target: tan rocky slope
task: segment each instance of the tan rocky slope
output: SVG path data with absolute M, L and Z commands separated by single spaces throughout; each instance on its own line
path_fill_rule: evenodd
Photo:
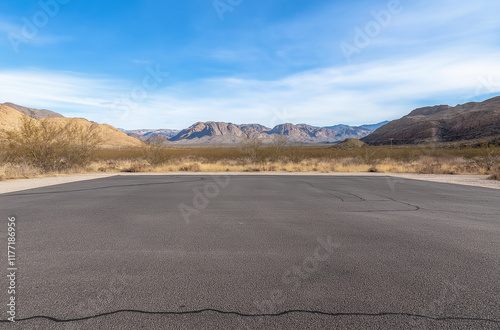
M 409 114 L 397 120 L 392 121 L 362 139 L 363 142 L 370 144 L 409 144 L 429 142 L 443 142 L 467 140 L 496 138 L 500 136 L 500 97 L 496 97 L 479 103 L 473 102 L 460 105 L 454 107 L 443 105 L 421 108 L 414 110 Z
M 143 145 L 142 142 L 134 138 L 107 124 L 98 124 L 96 129 L 102 141 L 99 147 L 106 148 L 128 148 L 139 147 Z M 0 104 L 0 133 L 11 130 L 19 130 L 23 119 L 27 117 L 25 114 L 4 104 Z M 86 119 L 76 118 L 67 118 L 57 114 L 58 113 L 51 112 L 49 117 L 41 118 L 36 120 L 46 121 L 58 126 L 62 126 L 68 123 L 76 124 L 77 126 L 87 128 L 94 124 Z
M 25 115 L 18 111 L 2 104 L 0 104 L 0 132 L 4 131 L 13 130 L 18 128 L 21 121 L 21 120 Z

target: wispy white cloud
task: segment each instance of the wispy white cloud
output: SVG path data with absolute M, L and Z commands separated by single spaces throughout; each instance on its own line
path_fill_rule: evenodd
M 0 71 L 0 98 L 5 101 L 10 101 L 27 106 L 53 108 L 64 112 L 69 115 L 74 114 L 84 116 L 99 111 L 98 109 L 106 108 L 110 107 L 109 102 L 113 97 L 118 97 L 118 89 L 122 86 L 127 86 L 124 82 L 97 77 L 93 77 L 83 74 L 71 72 L 56 72 L 41 70 L 34 70 L 27 69 L 23 70 L 10 70 Z
M 430 105 L 427 100 L 445 100 L 449 103 L 467 101 L 481 94 L 500 93 L 500 81 L 492 81 L 491 72 L 499 73 L 492 79 L 500 78 L 499 52 L 477 53 L 451 50 L 444 52 L 435 52 L 401 60 L 388 59 L 357 65 L 324 68 L 288 76 L 280 80 L 267 81 L 226 78 L 193 81 L 189 83 L 152 90 L 133 108 L 117 107 L 116 100 L 121 95 L 129 93 L 134 84 L 127 82 L 66 72 L 23 71 L 0 72 L 0 100 L 13 102 L 28 106 L 49 108 L 61 111 L 68 115 L 80 116 L 126 128 L 183 128 L 197 121 L 212 120 L 229 121 L 237 123 L 256 122 L 268 125 L 276 124 L 276 114 L 285 109 L 293 123 L 304 122 L 317 125 L 327 125 L 339 123 L 359 124 L 396 118 L 406 114 L 416 106 Z
M 484 95 L 500 92 L 500 68 L 498 43 L 500 2 L 488 0 L 467 1 L 463 0 L 445 0 L 437 2 L 432 0 L 402 1 L 404 9 L 381 34 L 374 38 L 359 60 L 349 64 L 342 57 L 337 44 L 344 40 L 343 33 L 329 34 L 341 26 L 348 39 L 354 28 L 362 23 L 350 22 L 340 14 L 335 6 L 292 20 L 268 27 L 254 36 L 247 31 L 245 38 L 258 39 L 258 43 L 244 41 L 239 46 L 231 48 L 210 48 L 201 55 L 234 65 L 241 61 L 243 67 L 252 68 L 252 64 L 267 61 L 273 68 L 282 65 L 287 68 L 303 65 L 317 69 L 272 76 L 273 80 L 264 72 L 255 72 L 252 79 L 237 77 L 215 77 L 161 85 L 150 90 L 131 107 L 116 101 L 131 93 L 142 81 L 127 81 L 105 76 L 93 76 L 76 73 L 33 70 L 0 70 L 0 103 L 9 101 L 32 107 L 45 107 L 72 116 L 79 116 L 125 128 L 183 128 L 197 121 L 213 120 L 239 123 L 252 122 L 273 125 L 281 121 L 302 122 L 317 125 L 329 125 L 338 123 L 361 124 L 396 118 L 406 114 L 415 107 L 443 103 L 454 104 L 480 99 Z M 9 31 L 16 27 L 0 22 L 0 31 Z M 368 15 L 373 8 L 356 8 Z M 139 59 L 131 61 L 142 65 L 147 62 Z M 283 111 L 289 115 L 285 119 L 282 115 Z
M 250 62 L 258 60 L 265 56 L 261 50 L 257 48 L 246 48 L 244 49 L 217 49 L 210 52 L 208 56 L 214 59 L 225 62 Z
M 479 51 L 497 44 L 498 36 L 500 32 L 500 22 L 497 14 L 500 10 L 500 2 L 490 0 L 480 0 L 472 2 L 463 0 L 447 0 L 439 1 L 423 0 L 419 1 L 401 0 L 400 14 L 390 15 L 383 26 L 379 24 L 380 30 L 375 36 L 368 38 L 368 45 L 363 45 L 350 59 L 354 59 L 355 63 L 359 63 L 398 54 L 400 57 L 426 53 L 437 50 L 465 48 L 475 48 Z M 359 38 L 359 33 L 355 32 L 355 28 L 364 31 L 377 20 L 369 13 L 385 11 L 387 15 L 387 8 L 380 4 L 379 7 L 371 9 L 366 8 L 361 9 L 367 13 L 363 21 L 358 21 L 351 29 L 345 30 L 346 34 L 342 41 L 350 45 L 356 46 L 356 40 L 367 40 Z

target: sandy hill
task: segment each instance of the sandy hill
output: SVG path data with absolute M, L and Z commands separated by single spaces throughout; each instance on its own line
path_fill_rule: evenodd
M 427 142 L 443 142 L 491 138 L 500 137 L 500 97 L 495 97 L 479 103 L 473 102 L 460 105 L 453 107 L 446 105 L 427 107 L 416 109 L 407 115 L 397 120 L 392 121 L 376 130 L 371 134 L 362 139 L 363 142 L 371 144 L 390 144 L 391 142 L 395 144 L 407 144 Z
M 139 147 L 143 145 L 142 142 L 134 138 L 107 124 L 97 124 L 97 130 L 103 141 L 101 145 L 102 148 L 124 148 Z M 22 118 L 27 116 L 25 114 L 4 104 L 0 104 L 0 132 L 10 130 L 18 130 L 21 124 Z M 85 127 L 90 127 L 93 123 L 85 119 L 77 118 L 67 118 L 60 116 L 53 116 L 54 112 L 48 113 L 44 112 L 51 116 L 36 119 L 50 122 L 56 125 L 64 125 L 70 122 L 76 123 L 78 126 Z
M 0 104 L 0 131 L 12 130 L 17 128 L 18 127 L 22 117 L 26 116 L 25 115 L 18 111 L 2 104 Z

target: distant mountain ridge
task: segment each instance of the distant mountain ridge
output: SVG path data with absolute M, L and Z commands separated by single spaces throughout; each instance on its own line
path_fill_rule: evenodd
M 180 131 L 181 130 L 171 129 L 144 129 L 132 130 L 118 129 L 121 131 L 132 137 L 136 138 L 142 141 L 147 141 L 151 138 L 157 136 L 168 138 L 170 138 L 176 136 Z
M 64 117 L 64 116 L 60 114 L 50 110 L 42 109 L 38 109 L 30 108 L 18 105 L 13 103 L 7 102 L 2 104 L 6 106 L 16 110 L 24 114 L 32 117 L 37 119 L 46 118 L 51 118 Z
M 174 136 L 175 130 L 122 130 L 130 135 L 145 141 L 156 135 L 164 136 L 171 142 L 178 144 L 232 144 L 240 142 L 244 137 L 260 139 L 265 143 L 271 142 L 274 134 L 281 134 L 288 137 L 290 142 L 303 143 L 333 143 L 344 140 L 348 138 L 361 138 L 373 132 L 372 127 L 379 127 L 388 122 L 356 127 L 345 125 L 339 125 L 327 127 L 320 127 L 303 124 L 295 124 L 287 123 L 278 125 L 273 128 L 269 128 L 259 124 L 242 124 L 240 125 L 231 123 L 210 121 L 208 122 L 198 122 L 185 129 L 178 131 Z
M 371 130 L 375 130 L 389 123 L 389 121 L 385 121 L 375 124 L 366 124 L 359 126 L 362 127 L 367 128 Z
M 392 121 L 376 130 L 371 134 L 363 138 L 362 141 L 369 144 L 410 144 L 430 142 L 446 142 L 500 137 L 500 95 L 482 102 L 472 102 L 455 106 L 442 105 L 419 108 L 412 111 L 407 115 L 399 119 Z

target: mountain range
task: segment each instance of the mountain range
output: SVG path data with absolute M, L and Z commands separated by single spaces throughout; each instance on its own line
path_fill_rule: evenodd
M 177 135 L 181 130 L 175 129 L 147 129 L 127 130 L 119 128 L 119 130 L 120 130 L 128 135 L 137 139 L 145 142 L 149 141 L 152 137 L 158 136 L 163 137 L 167 139 L 171 138 Z
M 320 127 L 303 124 L 299 124 L 295 125 L 290 123 L 281 124 L 271 128 L 258 124 L 243 124 L 239 125 L 231 123 L 210 121 L 208 122 L 198 122 L 183 130 L 122 130 L 129 135 L 144 141 L 147 141 L 153 137 L 158 135 L 175 144 L 232 144 L 240 142 L 244 137 L 259 139 L 265 143 L 272 141 L 274 135 L 278 134 L 286 136 L 290 142 L 299 143 L 332 143 L 344 140 L 348 138 L 360 138 L 372 133 L 375 129 L 384 125 L 389 122 L 383 122 L 376 124 L 357 126 L 339 125 L 324 127 Z
M 98 124 L 99 131 L 104 139 L 103 147 L 118 148 L 138 147 L 155 136 L 160 136 L 174 145 L 200 145 L 209 144 L 228 145 L 238 143 L 245 138 L 256 138 L 266 143 L 271 142 L 276 134 L 286 136 L 291 143 L 335 143 L 350 138 L 359 138 L 365 143 L 374 145 L 393 144 L 411 144 L 431 142 L 442 142 L 500 138 L 500 95 L 482 102 L 472 102 L 455 106 L 442 105 L 419 108 L 396 120 L 358 126 L 338 125 L 321 127 L 304 124 L 284 123 L 271 128 L 258 124 L 237 124 L 222 122 L 198 122 L 183 130 L 169 129 L 157 129 L 121 130 L 105 124 Z M 38 120 L 49 121 L 60 126 L 70 121 L 85 127 L 92 125 L 90 121 L 80 118 L 67 118 L 56 112 L 25 107 L 11 103 L 0 104 L 0 132 L 19 128 L 23 117 L 30 116 Z

